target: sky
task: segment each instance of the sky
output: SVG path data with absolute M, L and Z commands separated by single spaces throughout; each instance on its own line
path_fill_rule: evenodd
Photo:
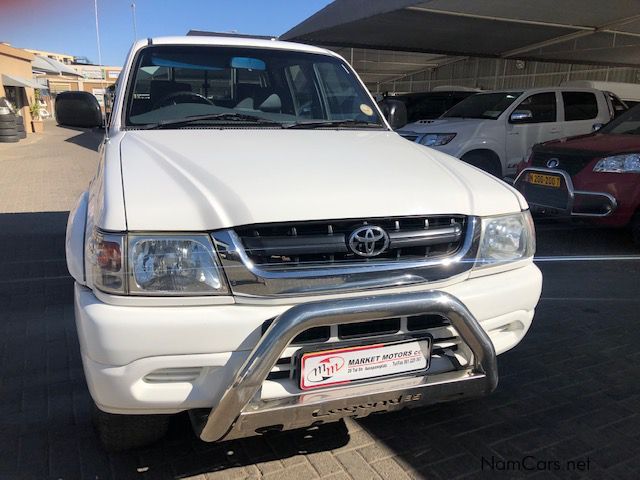
M 185 35 L 190 29 L 263 35 L 280 35 L 328 4 L 331 0 L 134 0 L 136 7 L 137 38 L 143 38 L 168 35 Z M 89 58 L 94 63 L 98 63 L 98 54 L 94 8 L 94 0 L 0 0 L 0 42 L 6 42 L 18 48 L 29 48 Z M 107 65 L 121 66 L 134 39 L 131 0 L 97 0 L 102 64 Z

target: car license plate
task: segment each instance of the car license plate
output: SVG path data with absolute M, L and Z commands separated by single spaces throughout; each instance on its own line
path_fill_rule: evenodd
M 542 174 L 534 173 L 528 173 L 528 182 L 532 184 L 545 186 L 555 188 L 559 188 L 561 185 L 561 179 L 559 176 Z
M 383 377 L 429 369 L 431 342 L 429 337 L 415 340 L 360 346 L 303 354 L 300 361 L 300 388 L 305 390 L 342 384 L 363 380 Z

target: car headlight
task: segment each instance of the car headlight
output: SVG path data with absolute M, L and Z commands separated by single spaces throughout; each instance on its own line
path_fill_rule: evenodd
M 640 154 L 636 153 L 629 154 L 622 154 L 603 158 L 596 163 L 593 170 L 595 172 L 620 173 L 640 173 Z
M 169 296 L 202 295 L 221 295 L 228 294 L 227 284 L 209 236 L 205 234 L 173 235 L 140 235 L 106 234 L 96 231 L 90 241 L 88 249 L 91 253 L 87 257 L 93 283 L 95 287 L 106 292 L 120 294 Z M 128 255 L 123 255 L 125 244 Z
M 431 133 L 423 135 L 420 139 L 419 143 L 425 146 L 439 146 L 448 144 L 456 135 L 456 133 L 436 133 L 430 134 Z
M 479 250 L 476 263 L 476 267 L 488 266 L 521 260 L 532 257 L 535 252 L 535 231 L 533 221 L 529 210 L 516 214 L 482 218 L 482 229 Z
M 218 265 L 211 241 L 207 235 L 190 235 L 186 236 L 130 236 L 128 250 L 130 277 L 130 292 L 142 294 L 188 295 L 206 295 L 226 293 L 226 285 Z

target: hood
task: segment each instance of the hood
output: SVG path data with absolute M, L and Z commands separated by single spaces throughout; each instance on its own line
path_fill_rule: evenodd
M 535 150 L 553 151 L 562 152 L 572 151 L 593 153 L 598 155 L 605 154 L 640 152 L 640 135 L 626 135 L 599 133 L 593 133 L 587 135 L 572 137 L 546 142 L 538 146 Z
M 478 119 L 469 119 L 452 117 L 450 118 L 441 118 L 433 120 L 422 120 L 408 124 L 403 127 L 397 132 L 402 134 L 405 133 L 410 134 L 411 132 L 420 133 L 454 133 L 468 129 L 474 129 L 483 122 L 494 120 Z
M 451 157 L 404 140 L 395 133 L 386 131 L 322 130 L 303 131 L 259 129 L 183 129 L 181 130 L 127 131 L 121 142 L 121 163 L 128 230 L 177 231 L 202 231 L 256 223 L 332 219 L 444 214 L 487 215 L 517 211 L 521 208 L 516 195 L 501 182 Z

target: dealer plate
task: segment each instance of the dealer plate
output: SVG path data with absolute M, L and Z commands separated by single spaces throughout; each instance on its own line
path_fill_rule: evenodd
M 431 346 L 431 337 L 426 337 L 415 340 L 359 346 L 303 354 L 300 360 L 300 388 L 304 390 L 350 383 L 352 382 L 415 372 L 428 369 L 429 365 Z
M 534 173 L 528 173 L 528 182 L 532 184 L 550 187 L 555 188 L 560 188 L 561 184 L 561 179 L 559 176 Z

